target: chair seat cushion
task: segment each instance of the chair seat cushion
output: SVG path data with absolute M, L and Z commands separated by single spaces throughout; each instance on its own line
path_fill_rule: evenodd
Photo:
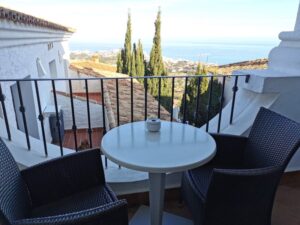
M 58 201 L 45 205 L 36 208 L 32 210 L 31 217 L 32 218 L 50 216 L 65 214 L 75 212 L 81 211 L 98 207 L 100 206 L 117 200 L 116 196 L 111 192 L 107 186 L 98 186 L 87 190 L 68 197 L 62 199 Z

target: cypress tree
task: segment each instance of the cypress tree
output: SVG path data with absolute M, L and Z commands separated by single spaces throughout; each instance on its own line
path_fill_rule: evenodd
M 200 62 L 197 64 L 196 73 L 194 74 L 198 75 L 201 75 L 202 73 L 202 66 Z
M 155 26 L 155 32 L 153 40 L 153 45 L 150 54 L 150 60 L 148 65 L 146 68 L 146 75 L 151 76 L 167 76 L 166 71 L 164 65 L 162 54 L 161 43 L 161 11 L 159 8 L 157 15 L 157 17 L 154 24 Z M 170 79 L 162 78 L 161 79 L 161 97 L 160 101 L 161 105 L 165 107 L 167 110 L 171 109 L 172 105 L 171 100 L 171 86 Z M 159 79 L 155 78 L 156 79 L 149 79 L 148 82 L 148 89 L 151 94 L 157 99 L 159 87 Z
M 131 50 L 131 30 L 131 15 L 129 11 L 128 13 L 127 30 L 125 36 L 125 40 L 123 52 L 122 57 L 123 63 L 123 67 L 122 72 L 129 75 L 132 73 L 130 72 L 131 66 L 131 57 L 132 59 Z
M 143 76 L 145 75 L 145 71 L 144 58 L 143 49 L 141 41 L 139 39 L 138 44 L 136 51 L 136 70 L 137 76 Z
M 161 31 L 161 11 L 160 8 L 157 14 L 157 17 L 154 24 L 155 26 L 155 33 L 154 35 L 152 48 L 150 53 L 149 70 L 149 74 L 147 75 L 154 76 L 160 76 L 164 74 L 164 67 L 161 50 L 161 39 L 160 35 Z M 156 79 L 149 79 L 149 90 L 152 95 L 156 97 L 158 94 L 158 80 Z
M 120 51 L 117 56 L 117 71 L 118 73 L 122 73 L 123 65 L 122 56 L 121 51 Z
M 131 63 L 130 76 L 136 76 L 136 45 L 134 42 L 133 46 L 133 50 L 131 59 Z
M 202 77 L 201 81 L 200 90 L 200 94 L 204 94 L 206 91 L 207 93 L 207 91 L 209 87 L 209 82 L 210 82 L 208 77 Z M 206 75 L 208 74 L 205 66 L 202 66 L 201 76 L 202 75 Z
M 205 65 L 198 63 L 196 71 L 195 70 L 196 75 L 200 75 L 204 76 L 200 78 L 200 84 L 198 108 L 199 112 L 196 112 L 198 83 L 198 78 L 190 78 L 187 89 L 187 99 L 186 97 L 187 102 L 186 117 L 187 121 L 192 124 L 197 126 L 201 126 L 206 123 L 207 111 L 207 106 L 210 93 L 209 87 L 210 85 L 211 79 L 204 75 L 208 75 L 207 69 Z M 214 117 L 218 113 L 220 105 L 220 99 L 222 87 L 221 83 L 219 83 L 217 79 L 213 79 L 212 84 L 213 90 L 211 98 L 210 118 Z M 181 115 L 183 115 L 184 103 L 184 98 L 182 98 L 182 102 L 180 110 Z
M 201 79 L 200 90 L 200 94 L 204 94 L 208 89 L 209 83 L 209 78 L 207 77 L 202 77 Z M 199 62 L 197 66 L 196 73 L 196 75 L 207 75 L 208 73 L 205 65 L 204 65 Z
M 160 36 L 161 30 L 161 10 L 159 9 L 155 23 L 155 34 L 153 40 L 153 44 L 150 55 L 150 64 L 149 62 L 150 75 L 161 76 L 161 75 L 165 75 L 164 63 L 163 62 L 161 47 L 161 34 Z

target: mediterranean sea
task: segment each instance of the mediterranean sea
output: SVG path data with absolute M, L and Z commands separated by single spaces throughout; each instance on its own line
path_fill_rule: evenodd
M 218 41 L 214 42 L 183 42 L 162 44 L 162 52 L 164 57 L 176 60 L 180 60 L 199 61 L 203 62 L 216 64 L 220 65 L 262 58 L 267 58 L 270 50 L 278 45 L 278 42 L 272 41 L 263 41 L 231 42 L 225 41 L 227 42 Z M 101 51 L 107 51 L 121 49 L 123 44 L 100 43 L 82 42 L 70 42 L 70 51 L 88 51 L 92 52 Z M 144 52 L 149 55 L 151 48 L 151 44 L 144 44 Z

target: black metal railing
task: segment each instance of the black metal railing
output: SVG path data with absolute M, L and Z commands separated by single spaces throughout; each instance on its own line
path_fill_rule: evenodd
M 23 102 L 24 95 L 27 93 L 22 93 L 21 82 L 31 82 L 33 87 L 35 87 L 35 91 L 38 113 L 42 135 L 42 140 L 44 148 L 45 156 L 48 156 L 48 152 L 44 124 L 44 117 L 41 106 L 42 105 L 40 95 L 39 84 L 43 82 L 48 82 L 51 84 L 55 109 L 56 124 L 58 132 L 59 144 L 61 156 L 64 154 L 63 147 L 63 141 L 61 137 L 61 131 L 60 126 L 62 126 L 59 119 L 60 115 L 56 90 L 56 83 L 61 82 L 67 82 L 69 88 L 72 122 L 72 127 L 75 145 L 75 150 L 78 151 L 77 136 L 76 115 L 74 107 L 73 92 L 73 82 L 78 81 L 84 81 L 85 87 L 87 122 L 88 126 L 87 131 L 89 143 L 89 147 L 97 147 L 92 145 L 93 141 L 93 131 L 91 127 L 91 114 L 89 94 L 89 83 L 92 81 L 100 81 L 100 86 L 102 106 L 103 136 L 107 131 L 105 104 L 105 83 L 109 80 L 115 80 L 116 116 L 117 126 L 120 126 L 120 105 L 119 80 L 130 80 L 130 104 L 130 122 L 134 122 L 134 79 L 138 80 L 144 88 L 144 118 L 146 121 L 148 114 L 148 84 L 150 79 L 158 79 L 157 97 L 155 96 L 158 103 L 157 112 L 158 117 L 161 118 L 161 109 L 162 79 L 170 79 L 170 108 L 166 108 L 170 114 L 169 120 L 173 122 L 173 108 L 175 96 L 175 91 L 176 81 L 180 80 L 184 81 L 182 99 L 181 122 L 187 123 L 187 114 L 188 110 L 187 105 L 187 96 L 190 79 L 196 79 L 196 89 L 194 118 L 197 119 L 199 115 L 200 101 L 200 87 L 202 79 L 205 78 L 209 79 L 208 98 L 206 108 L 206 124 L 205 128 L 208 133 L 209 129 L 209 122 L 211 118 L 211 112 L 213 89 L 213 83 L 214 79 L 218 79 L 221 86 L 221 93 L 219 97 L 219 102 L 217 132 L 220 132 L 221 127 L 222 113 L 224 102 L 224 94 L 225 88 L 226 78 L 234 79 L 232 90 L 232 103 L 229 121 L 232 125 L 234 112 L 236 96 L 238 89 L 238 81 L 239 77 L 244 77 L 244 82 L 249 82 L 249 75 L 195 75 L 191 76 L 156 76 L 134 77 L 98 77 L 83 78 L 27 79 L 0 79 L 0 98 L 2 113 L 6 128 L 8 140 L 12 140 L 9 121 L 7 111 L 5 93 L 3 90 L 3 84 L 10 82 L 10 85 L 16 81 L 18 94 L 20 105 L 19 110 L 22 116 L 22 120 L 28 151 L 31 147 L 28 129 L 28 123 L 26 115 L 26 107 Z M 107 159 L 104 164 L 107 166 Z

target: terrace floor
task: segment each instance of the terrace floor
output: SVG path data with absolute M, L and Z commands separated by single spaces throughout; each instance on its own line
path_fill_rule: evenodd
M 103 135 L 103 128 L 92 128 L 92 147 L 95 148 L 99 148 Z M 65 130 L 64 138 L 63 143 L 63 147 L 71 149 L 75 149 L 74 135 L 73 130 Z M 82 147 L 89 148 L 90 148 L 89 145 L 85 147 L 83 143 L 87 141 L 89 141 L 89 137 L 87 129 L 78 129 L 77 132 L 77 143 L 78 149 L 82 144 Z
M 282 180 L 276 195 L 272 218 L 272 225 L 300 225 L 300 172 L 294 172 L 285 174 Z M 166 191 L 165 200 L 165 211 L 171 213 L 184 217 L 191 219 L 191 216 L 187 208 L 183 204 L 179 203 L 180 189 L 173 189 Z M 124 198 L 128 200 L 129 206 L 129 218 L 132 218 L 135 213 L 138 209 L 141 204 L 148 205 L 148 193 L 138 193 L 140 194 L 135 194 L 119 196 L 119 198 Z

